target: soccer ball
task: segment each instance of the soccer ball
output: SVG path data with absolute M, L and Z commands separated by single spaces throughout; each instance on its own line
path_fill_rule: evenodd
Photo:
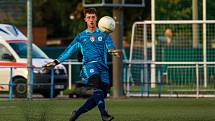
M 103 17 L 99 20 L 98 25 L 99 29 L 103 32 L 110 33 L 114 31 L 115 29 L 115 21 L 112 17 L 108 16 L 105 16 Z

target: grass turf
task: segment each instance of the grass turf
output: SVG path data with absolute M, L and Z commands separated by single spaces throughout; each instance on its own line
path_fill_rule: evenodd
M 106 105 L 108 109 L 109 113 L 115 117 L 114 121 L 215 121 L 215 98 L 203 98 L 199 99 L 191 98 L 135 98 L 130 98 L 128 99 L 106 99 Z M 85 99 L 71 99 L 69 100 L 41 100 L 25 101 L 21 100 L 7 101 L 0 101 L 0 121 L 67 121 L 71 111 L 79 107 L 83 103 L 85 102 Z M 76 121 L 101 121 L 98 109 L 96 108 L 83 115 Z

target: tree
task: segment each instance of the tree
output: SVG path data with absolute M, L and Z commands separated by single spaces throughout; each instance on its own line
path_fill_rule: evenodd
M 156 20 L 192 20 L 192 0 L 156 0 Z
M 48 37 L 51 38 L 68 37 L 74 34 L 72 30 L 71 30 L 77 21 L 71 21 L 70 18 L 71 13 L 73 13 L 77 8 L 73 6 L 77 6 L 78 2 L 79 3 L 81 2 L 77 0 L 70 1 L 72 0 L 35 0 L 37 1 L 33 1 L 33 26 L 43 26 L 47 27 L 48 31 Z M 79 18 L 76 19 L 79 20 Z

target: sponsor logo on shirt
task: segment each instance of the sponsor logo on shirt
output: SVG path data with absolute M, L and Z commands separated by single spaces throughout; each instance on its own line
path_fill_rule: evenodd
M 102 36 L 99 36 L 98 39 L 98 41 L 102 41 Z
M 90 39 L 92 42 L 95 41 L 95 37 L 94 36 L 90 36 Z

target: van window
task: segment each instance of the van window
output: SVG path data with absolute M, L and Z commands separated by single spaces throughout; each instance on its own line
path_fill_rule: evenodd
M 27 43 L 25 42 L 13 42 L 9 43 L 9 44 L 15 51 L 19 56 L 21 58 L 27 58 Z M 39 58 L 48 59 L 48 56 L 38 47 L 34 44 L 32 44 L 32 58 Z
M 4 45 L 0 44 L 0 61 L 5 61 L 5 58 L 4 60 L 3 55 L 8 54 L 8 55 L 12 55 L 10 52 Z M 8 61 L 8 60 L 7 59 L 7 61 Z

